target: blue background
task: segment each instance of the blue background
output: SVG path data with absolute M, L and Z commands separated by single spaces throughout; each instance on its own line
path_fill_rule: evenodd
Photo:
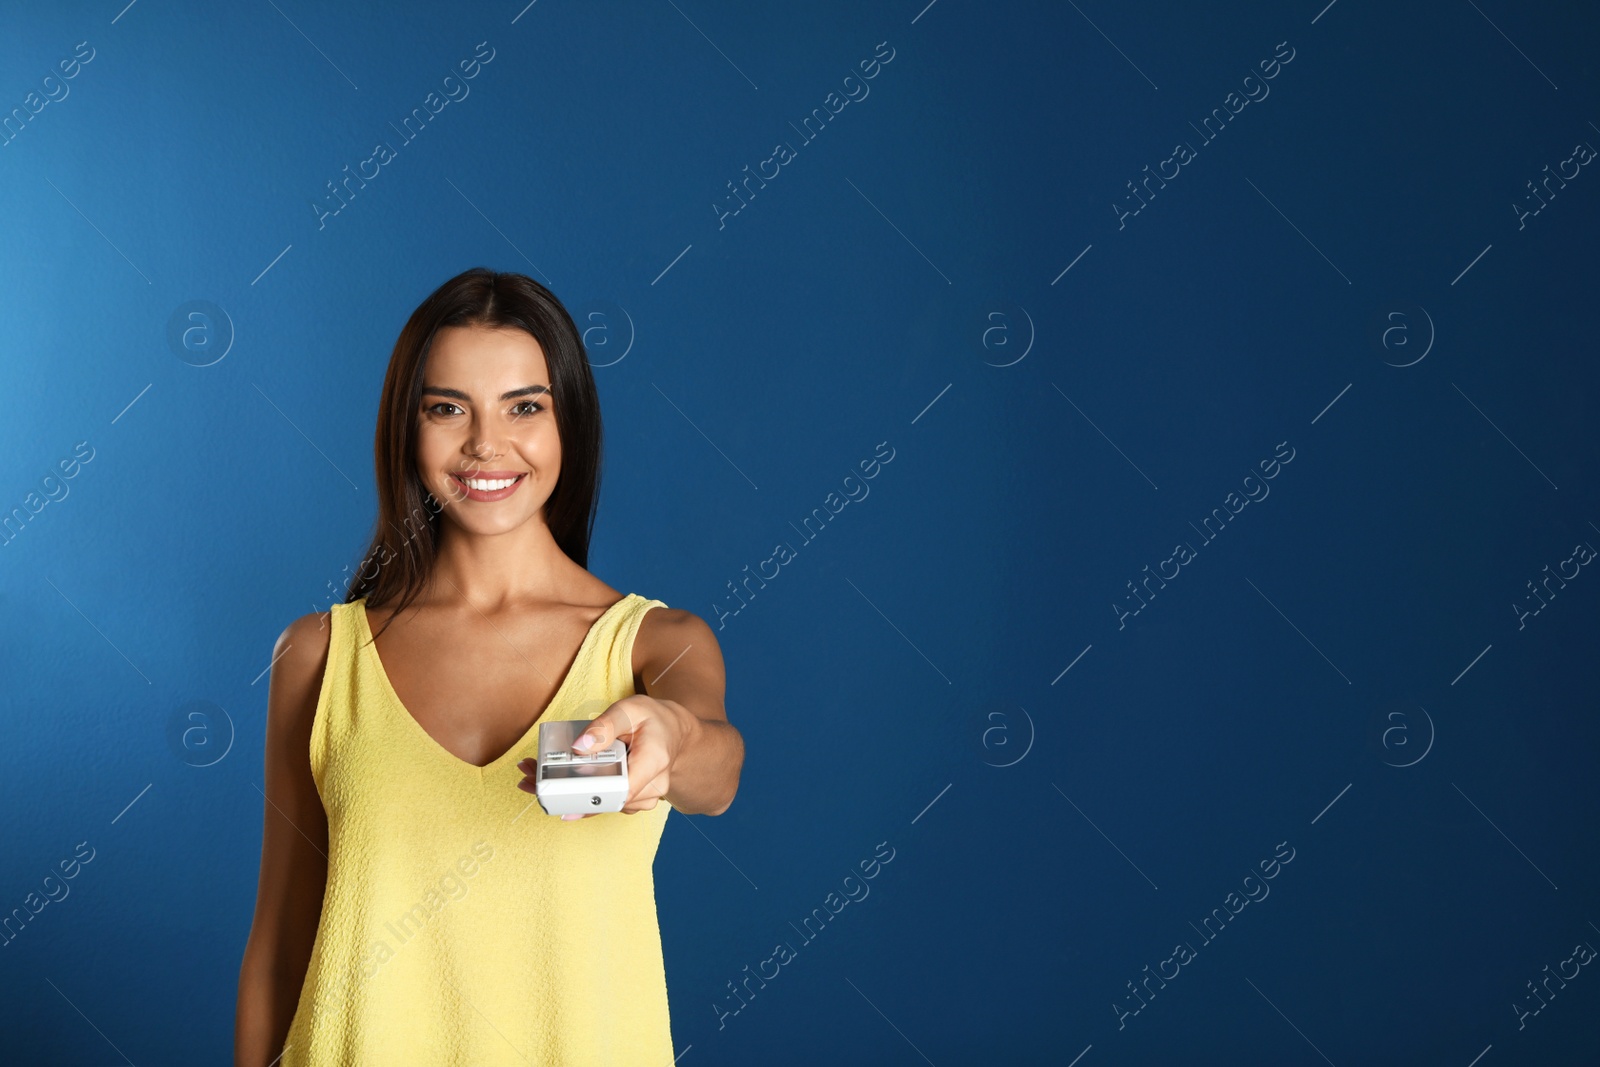
M 585 327 L 605 412 L 607 461 L 590 569 L 610 583 L 719 620 L 731 715 L 749 748 L 737 801 L 722 817 L 672 815 L 655 868 L 678 1063 L 1481 1064 L 1595 1062 L 1600 978 L 1584 967 L 1541 1011 L 1527 986 L 1600 937 L 1595 640 L 1600 580 L 1585 566 L 1541 608 L 1529 587 L 1600 537 L 1592 317 L 1600 178 L 1586 165 L 1535 216 L 1529 185 L 1599 138 L 1595 15 L 1554 3 L 994 5 L 938 3 L 370 5 L 334 11 L 292 0 L 214 7 L 118 1 L 7 14 L 0 40 L 0 113 L 21 106 L 82 40 L 94 56 L 0 147 L 7 419 L 0 420 L 4 639 L 1 914 L 11 914 L 85 840 L 95 857 L 0 953 L 0 1029 L 8 1063 L 226 1063 L 260 857 L 266 667 L 287 622 L 341 598 L 375 515 L 371 442 L 382 374 L 405 316 L 442 280 L 477 264 L 544 280 Z M 410 144 L 392 129 L 483 41 L 494 57 Z M 808 944 L 793 929 L 885 841 L 894 859 Z M 894 459 L 808 544 L 793 530 L 885 442 Z M 808 144 L 793 129 L 883 43 L 894 56 Z M 1195 127 L 1283 43 L 1294 55 L 1209 144 Z M 1294 857 L 1210 943 L 1195 928 L 1280 847 Z M 333 216 L 312 207 L 382 139 L 398 153 Z M 728 187 L 783 140 L 797 155 L 735 215 Z M 798 554 L 740 610 L 728 587 L 783 540 Z M 1129 187 L 1182 140 L 1196 155 L 1139 210 Z M 798 954 L 751 997 L 730 991 L 787 939 Z M 1165 987 L 1131 990 L 1182 942 L 1196 954 Z M 1131 591 L 1183 541 L 1196 553 L 1169 583 Z M 1263 491 L 1208 541 L 1198 529 L 1213 509 Z M 70 480 L 46 480 L 82 441 L 94 452 Z M 1245 480 L 1280 447 L 1294 456 L 1267 482 Z

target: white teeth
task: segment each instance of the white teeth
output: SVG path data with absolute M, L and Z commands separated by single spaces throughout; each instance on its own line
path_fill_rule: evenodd
M 493 491 L 503 489 L 512 485 L 518 480 L 517 478 L 494 480 L 488 480 L 461 478 L 463 482 L 471 488 L 478 491 Z

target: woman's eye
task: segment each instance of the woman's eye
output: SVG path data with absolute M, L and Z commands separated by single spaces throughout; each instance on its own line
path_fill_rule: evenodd
M 456 404 L 449 402 L 440 402 L 425 408 L 426 413 L 436 413 L 442 415 L 450 415 L 461 409 Z M 535 401 L 529 400 L 519 404 L 512 410 L 520 417 L 525 414 L 531 415 L 543 410 L 544 406 Z M 452 412 L 440 411 L 445 408 L 454 409 Z

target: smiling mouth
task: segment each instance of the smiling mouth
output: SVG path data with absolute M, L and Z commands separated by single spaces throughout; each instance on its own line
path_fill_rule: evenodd
M 453 473 L 449 475 L 456 481 L 470 489 L 485 492 L 499 491 L 511 487 L 527 475 L 507 473 L 502 476 L 489 477 L 478 474 L 469 477 L 458 473 Z
M 449 476 L 455 484 L 460 486 L 464 499 L 481 502 L 491 502 L 503 499 L 513 494 L 527 476 L 526 472 L 474 471 L 470 475 L 463 472 L 450 472 Z

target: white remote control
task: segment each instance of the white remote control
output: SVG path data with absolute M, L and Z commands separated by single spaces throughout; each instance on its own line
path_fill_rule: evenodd
M 574 752 L 571 745 L 594 720 L 559 720 L 540 724 L 536 773 L 536 796 L 547 815 L 559 815 L 621 812 L 629 792 L 627 774 L 627 748 L 620 738 L 601 749 L 585 754 Z

